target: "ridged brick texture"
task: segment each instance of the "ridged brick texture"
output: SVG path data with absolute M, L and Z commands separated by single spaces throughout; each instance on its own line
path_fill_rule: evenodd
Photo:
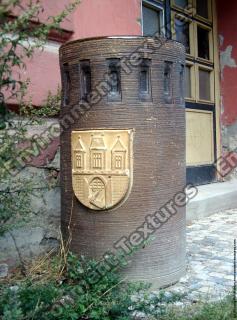
M 76 253 L 99 259 L 107 251 L 112 249 L 114 244 L 123 236 L 127 237 L 141 225 L 148 214 L 152 215 L 184 188 L 185 184 L 185 113 L 184 102 L 181 96 L 182 90 L 181 67 L 185 65 L 185 54 L 184 47 L 180 44 L 171 40 L 136 37 L 107 37 L 81 40 L 70 42 L 62 46 L 60 50 L 60 60 L 64 93 L 65 89 L 64 63 L 68 65 L 70 79 L 69 100 L 69 105 L 62 105 L 61 119 L 65 125 L 65 116 L 70 115 L 72 110 L 81 104 L 80 89 L 79 62 L 83 60 L 90 60 L 92 86 L 92 90 L 96 90 L 96 86 L 103 80 L 108 68 L 107 59 L 114 58 L 126 59 L 146 43 L 146 49 L 142 57 L 150 59 L 151 63 L 151 89 L 152 100 L 147 102 L 141 101 L 139 93 L 139 66 L 133 68 L 130 74 L 121 69 L 121 84 L 122 98 L 120 102 L 109 102 L 107 96 L 103 97 L 99 103 L 93 104 L 83 116 L 76 116 L 74 123 L 68 124 L 67 128 L 62 125 L 61 144 L 61 174 L 62 196 L 62 230 L 64 237 L 68 238 L 69 223 L 71 236 L 70 249 Z M 100 128 L 117 129 L 135 128 L 133 148 L 134 163 L 133 184 L 130 195 L 124 204 L 116 209 L 105 211 L 96 212 L 85 207 L 76 199 L 72 189 L 71 142 L 71 130 L 96 129 Z M 138 251 L 134 256 L 129 258 L 132 262 L 123 271 L 129 279 L 150 281 L 157 287 L 162 287 L 176 282 L 185 272 L 185 208 L 179 208 L 178 213 L 168 220 L 161 228 L 157 230 L 151 243 Z M 171 79 L 172 97 L 171 103 L 167 104 L 164 92 L 164 68 L 165 62 L 173 62 L 173 67 Z M 67 123 L 74 122 L 67 118 Z

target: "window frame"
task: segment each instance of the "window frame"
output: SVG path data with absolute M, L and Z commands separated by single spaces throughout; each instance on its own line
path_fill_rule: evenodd
M 214 55 L 213 38 L 213 33 L 212 35 L 213 30 L 212 28 L 200 22 L 196 22 L 195 20 L 194 25 L 194 36 L 196 41 L 195 46 L 195 57 L 198 62 L 209 63 L 213 63 L 214 59 Z M 208 33 L 209 39 L 209 59 L 205 59 L 198 56 L 198 26 L 199 26 L 204 29 L 208 30 L 209 34 Z
M 194 22 L 189 18 L 181 14 L 176 12 L 172 12 L 171 15 L 171 19 L 172 23 L 171 27 L 172 33 L 172 38 L 177 41 L 175 27 L 175 18 L 179 19 L 180 18 L 186 22 L 190 23 L 189 24 L 189 39 L 190 49 L 190 53 L 187 53 L 186 51 L 186 57 L 195 57 L 195 43 L 194 26 Z
M 194 6 L 193 4 L 194 10 L 194 17 L 198 20 L 203 21 L 201 22 L 212 24 L 213 20 L 213 15 L 212 0 L 207 0 L 208 2 L 208 18 L 203 17 L 197 14 L 197 0 L 193 0 Z
M 193 11 L 193 0 L 188 0 L 188 7 L 190 7 L 190 9 L 185 9 L 179 6 L 175 3 L 175 0 L 171 0 L 171 8 L 172 8 L 183 13 L 185 13 L 189 15 L 190 15 L 190 12 Z
M 190 102 L 195 102 L 196 100 L 196 81 L 195 70 L 195 66 L 194 62 L 193 62 L 186 60 L 185 66 L 191 67 L 190 68 L 190 81 L 191 81 L 190 85 L 191 93 L 191 97 L 184 97 L 185 101 Z
M 115 155 L 115 167 L 116 169 L 120 169 L 121 171 L 122 167 L 122 156 L 120 155 Z M 119 167 L 118 165 L 119 163 Z
M 215 87 L 214 80 L 214 68 L 201 64 L 196 63 L 195 65 L 196 69 L 195 74 L 196 72 L 196 79 L 197 83 L 196 88 L 196 100 L 198 103 L 205 104 L 215 104 L 215 96 L 214 85 Z M 210 72 L 210 100 L 208 100 L 200 99 L 199 76 L 199 70 L 201 69 Z
M 201 21 L 205 23 L 212 24 L 213 20 L 213 9 L 212 0 L 207 0 L 208 2 L 208 18 L 203 17 L 197 14 L 197 0 L 188 0 L 188 9 L 185 9 L 179 6 L 175 3 L 175 0 L 171 0 L 171 9 L 175 10 L 182 13 L 186 14 L 189 16 Z
M 75 165 L 76 169 L 81 169 L 83 167 L 82 160 L 82 155 L 80 154 L 76 154 L 75 159 L 76 167 Z M 76 165 L 79 163 L 81 165 Z
M 143 12 L 143 6 L 145 6 L 158 12 L 159 12 L 159 18 L 160 30 L 160 34 L 161 36 L 165 36 L 166 32 L 165 27 L 165 16 L 163 0 L 162 3 L 160 0 L 159 2 L 155 0 L 142 0 L 141 3 L 141 20 L 142 34 L 144 37 L 144 31 Z M 153 36 L 152 34 L 151 36 Z
M 93 152 L 93 169 L 99 169 L 103 168 L 103 157 L 101 152 Z M 98 166 L 98 164 L 99 163 L 102 165 Z

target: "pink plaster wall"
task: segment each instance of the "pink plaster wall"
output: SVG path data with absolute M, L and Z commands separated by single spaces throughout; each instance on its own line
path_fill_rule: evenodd
M 141 35 L 140 17 L 141 13 L 141 0 L 82 0 L 78 7 L 71 17 L 67 18 L 62 27 L 66 30 L 74 32 L 73 39 L 98 36 L 121 35 Z M 44 51 L 36 54 L 33 59 L 27 61 L 27 70 L 23 73 L 24 78 L 30 78 L 31 82 L 29 90 L 34 105 L 40 105 L 42 101 L 46 98 L 48 91 L 56 92 L 57 88 L 60 83 L 59 62 L 57 53 Z M 71 2 L 68 0 L 61 0 L 59 1 L 45 0 L 40 1 L 44 5 L 45 9 L 41 16 L 41 21 L 45 21 L 46 16 L 56 14 L 63 10 L 64 6 Z
M 41 12 L 38 18 L 40 22 L 46 22 L 48 17 L 51 16 L 57 15 L 62 12 L 67 5 L 73 1 L 67 0 L 40 0 L 40 4 L 41 4 L 44 10 Z M 64 21 L 61 25 L 63 30 L 72 31 L 73 29 L 73 24 L 72 17 L 67 18 L 69 19 L 64 20 Z M 16 15 L 18 15 L 20 11 L 21 12 L 22 12 L 22 8 L 26 8 L 29 3 L 29 0 L 20 0 L 21 8 L 15 9 L 13 13 Z M 37 1 L 32 1 L 35 2 Z
M 222 120 L 223 125 L 230 125 L 234 124 L 237 120 L 237 17 L 237 1 L 229 1 L 227 6 L 226 1 L 218 0 L 217 3 L 218 25 L 218 30 L 220 37 L 220 52 L 222 75 L 221 84 L 222 106 L 223 107 Z
M 61 85 L 59 65 L 58 58 L 58 54 L 51 52 L 43 51 L 38 51 L 32 59 L 28 60 L 27 65 L 27 69 L 24 74 L 24 78 L 30 78 L 29 92 L 29 96 L 31 96 L 34 105 L 39 106 L 42 102 L 42 101 L 46 99 L 49 91 L 56 93 L 59 85 Z
M 99 36 L 122 35 L 141 35 L 141 29 L 140 21 L 141 13 L 141 0 L 82 0 L 77 10 L 74 15 L 74 39 Z

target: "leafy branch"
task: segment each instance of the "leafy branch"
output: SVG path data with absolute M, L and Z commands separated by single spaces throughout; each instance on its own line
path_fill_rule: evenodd
M 45 11 L 39 0 L 31 0 L 26 4 L 19 0 L 4 0 L 0 2 L 0 236 L 25 222 L 32 213 L 32 197 L 39 186 L 39 182 L 32 176 L 26 177 L 22 174 L 14 178 L 11 173 L 7 168 L 6 164 L 10 160 L 14 160 L 20 155 L 22 145 L 32 142 L 32 137 L 28 134 L 28 129 L 34 125 L 40 123 L 42 117 L 47 116 L 53 116 L 58 113 L 61 97 L 60 88 L 55 96 L 49 93 L 47 100 L 43 103 L 42 108 L 37 109 L 33 106 L 31 101 L 27 101 L 26 97 L 29 81 L 23 81 L 21 76 L 23 71 L 27 66 L 27 58 L 33 57 L 36 50 L 43 50 L 51 31 L 60 30 L 61 24 L 65 19 L 76 7 L 81 0 L 75 0 L 67 6 L 62 12 L 55 16 L 49 16 L 44 24 L 40 22 L 40 15 Z M 19 106 L 19 114 L 17 115 L 10 111 L 6 102 L 13 98 Z M 5 95 L 8 99 L 3 99 Z

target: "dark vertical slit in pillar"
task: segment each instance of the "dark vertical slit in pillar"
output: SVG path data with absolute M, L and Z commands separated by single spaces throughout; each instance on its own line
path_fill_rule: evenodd
M 165 34 L 167 39 L 172 39 L 172 35 L 171 20 L 171 7 L 170 0 L 165 0 L 165 7 L 164 5 L 165 11 Z

